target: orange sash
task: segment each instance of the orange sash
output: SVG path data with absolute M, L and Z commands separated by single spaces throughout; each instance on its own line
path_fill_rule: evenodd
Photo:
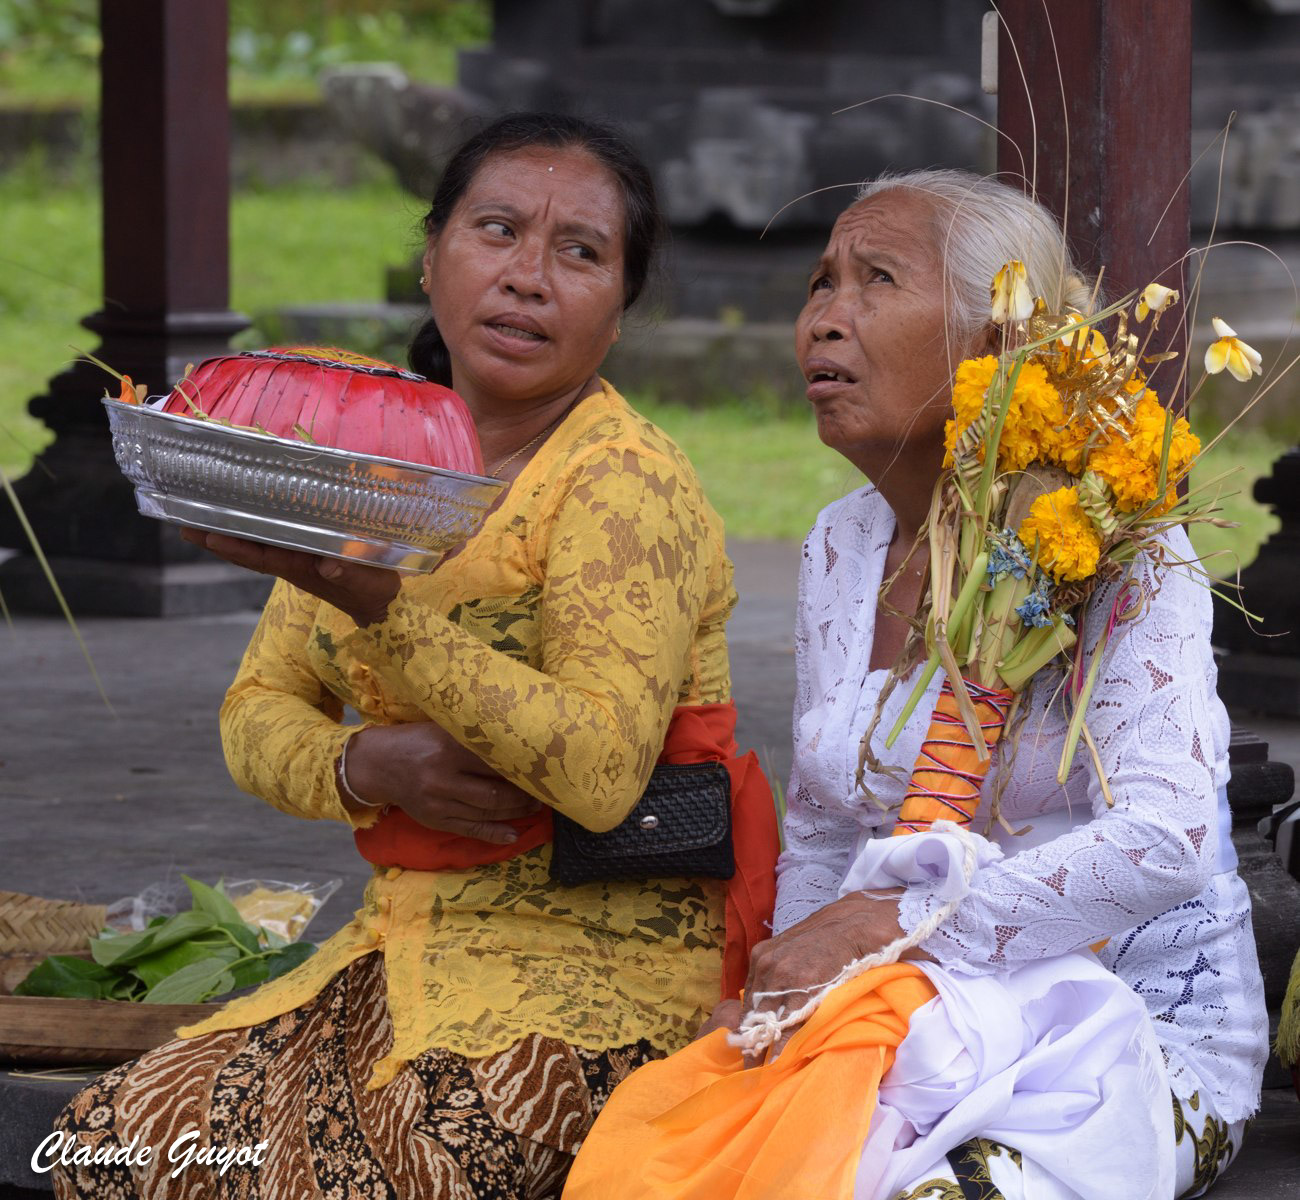
M 911 1014 L 936 993 L 917 966 L 900 963 L 871 970 L 830 992 L 776 1060 L 746 1071 L 739 1051 L 728 1045 L 725 1030 L 718 1030 L 668 1058 L 642 1066 L 615 1089 L 578 1155 L 563 1194 L 565 1200 L 832 1200 L 852 1196 L 861 1149 L 867 1137 L 879 1085 L 908 1029 Z
M 726 926 L 722 987 L 723 997 L 737 997 L 746 978 L 749 955 L 757 942 L 767 937 L 775 898 L 775 865 L 779 847 L 775 808 L 770 788 L 753 751 L 739 757 L 734 735 L 737 708 L 729 702 L 679 707 L 670 720 L 659 762 L 681 764 L 720 762 L 727 767 L 732 783 L 732 821 L 736 871 L 726 888 Z M 504 846 L 428 829 L 397 808 L 389 808 L 370 828 L 354 830 L 355 842 L 363 858 L 378 865 L 430 871 L 461 870 L 503 861 L 552 840 L 551 809 L 511 823 L 519 835 L 517 842 Z

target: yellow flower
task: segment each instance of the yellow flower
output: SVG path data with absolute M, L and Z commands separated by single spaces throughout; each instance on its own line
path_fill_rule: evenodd
M 1037 362 L 1026 362 L 1020 370 L 999 444 L 998 465 L 1000 470 L 1022 470 L 1035 460 L 1046 459 L 1059 436 L 1059 428 L 1065 421 L 1064 406 L 1045 369 Z M 998 359 L 992 355 L 963 361 L 957 368 L 953 391 L 954 420 L 948 422 L 945 431 L 949 466 L 956 440 L 983 410 L 988 390 L 998 371 Z
M 1073 348 L 1080 361 L 1086 365 L 1103 357 L 1108 349 L 1107 341 L 1102 333 L 1088 325 L 1082 324 L 1058 337 L 1057 341 L 1067 352 Z M 1081 319 L 1083 314 L 1074 314 L 1076 319 Z
M 1252 374 L 1262 374 L 1261 357 L 1259 353 L 1237 337 L 1234 330 L 1218 317 L 1214 317 L 1212 323 L 1218 338 L 1205 352 L 1205 370 L 1211 374 L 1219 374 L 1226 368 L 1233 377 L 1242 382 L 1248 381 Z
M 1015 322 L 1027 320 L 1034 312 L 1034 303 L 1028 289 L 1026 268 L 1021 260 L 1011 260 L 998 271 L 990 290 L 993 322 L 1003 324 L 1009 320 Z
M 1092 521 L 1080 505 L 1077 487 L 1072 486 L 1041 495 L 1033 503 L 1018 532 L 1019 539 L 1028 547 L 1033 547 L 1038 564 L 1059 583 L 1083 580 L 1095 573 L 1100 554 L 1100 537 Z
M 1179 293 L 1175 290 L 1155 283 L 1147 286 L 1140 295 L 1136 310 L 1136 318 L 1138 322 L 1144 321 L 1149 313 L 1160 314 L 1179 300 Z
M 1173 422 L 1166 471 L 1166 493 L 1158 512 L 1166 511 L 1176 500 L 1176 487 L 1201 449 L 1199 440 L 1182 417 L 1175 418 L 1162 406 L 1156 393 L 1148 387 L 1140 395 L 1132 420 L 1122 420 L 1120 431 L 1113 431 L 1089 453 L 1086 465 L 1112 487 L 1119 511 L 1134 512 L 1156 501 L 1161 452 L 1167 423 Z
M 959 431 L 963 431 L 982 412 L 988 388 L 997 371 L 998 361 L 996 357 L 989 355 L 980 358 L 963 360 L 958 366 L 955 375 L 953 394 L 953 409 Z

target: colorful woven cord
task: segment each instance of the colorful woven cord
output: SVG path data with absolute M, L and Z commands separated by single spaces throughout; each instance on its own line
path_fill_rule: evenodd
M 893 834 L 898 835 L 926 830 L 938 819 L 946 819 L 968 826 L 978 805 L 980 791 L 992 757 L 980 761 L 961 716 L 949 681 L 943 682 L 929 728 L 914 767 Z M 1013 698 L 1012 692 L 985 687 L 968 680 L 964 682 L 977 714 L 986 746 L 991 751 L 1002 735 Z

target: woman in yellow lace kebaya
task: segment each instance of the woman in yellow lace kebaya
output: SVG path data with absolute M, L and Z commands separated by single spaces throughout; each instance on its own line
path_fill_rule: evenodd
M 80 1143 L 165 1146 L 190 1128 L 212 1147 L 267 1144 L 258 1164 L 189 1168 L 175 1179 L 161 1150 L 150 1165 L 58 1168 L 59 1196 L 219 1196 L 291 1200 L 350 1194 L 456 1200 L 558 1197 L 573 1154 L 612 1087 L 635 1067 L 686 1043 L 724 989 L 724 944 L 732 989 L 743 980 L 748 949 L 771 910 L 775 817 L 753 761 L 735 759 L 724 626 L 735 599 L 720 525 L 682 453 L 596 374 L 646 276 L 659 221 L 649 174 L 616 134 L 572 119 L 533 114 L 503 118 L 465 144 L 449 163 L 428 216 L 424 282 L 433 314 L 412 345 L 412 367 L 460 392 L 475 420 L 487 469 L 511 485 L 478 532 L 427 576 L 410 577 L 209 535 L 187 534 L 232 561 L 280 576 L 220 715 L 228 766 L 239 785 L 293 815 L 346 822 L 375 871 L 360 912 L 304 965 L 84 1090 L 61 1116 L 60 1129 Z M 667 879 L 561 887 L 548 876 L 552 810 L 597 831 L 617 826 L 638 799 L 660 755 L 731 761 L 737 880 Z M 361 726 L 340 724 L 345 705 L 361 714 Z

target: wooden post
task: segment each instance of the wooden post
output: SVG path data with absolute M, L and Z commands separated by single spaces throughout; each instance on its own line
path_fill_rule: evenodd
M 101 128 L 104 306 L 81 323 L 100 338 L 95 355 L 156 393 L 168 390 L 190 362 L 227 351 L 230 337 L 249 323 L 228 308 L 229 112 L 227 94 L 227 0 L 101 0 Z M 100 397 L 117 383 L 93 365 L 78 363 L 49 382 L 47 393 L 32 400 L 28 409 L 56 433 L 56 441 L 18 486 L 24 505 L 73 605 L 79 612 L 159 614 L 241 606 L 262 590 L 205 563 L 174 529 L 138 515 L 130 486 L 116 467 Z M 0 573 L 5 595 L 21 607 L 45 609 L 53 603 L 47 587 L 27 555 L 18 555 Z M 25 540 L 11 515 L 0 504 L 0 544 L 25 550 Z
M 999 138 L 998 168 L 1009 183 L 1024 173 L 1042 201 L 1063 219 L 1077 260 L 1092 271 L 1105 265 L 1104 294 L 1114 300 L 1155 280 L 1177 288 L 1186 301 L 1189 273 L 1182 267 L 1189 240 L 1191 5 L 1187 0 L 1076 0 L 1068 5 L 1035 0 L 999 0 L 998 125 L 1009 138 Z M 1182 322 L 1166 318 L 1150 350 L 1187 350 Z M 1170 393 L 1182 361 L 1162 367 L 1156 386 L 1165 401 L 1181 407 L 1184 395 Z

